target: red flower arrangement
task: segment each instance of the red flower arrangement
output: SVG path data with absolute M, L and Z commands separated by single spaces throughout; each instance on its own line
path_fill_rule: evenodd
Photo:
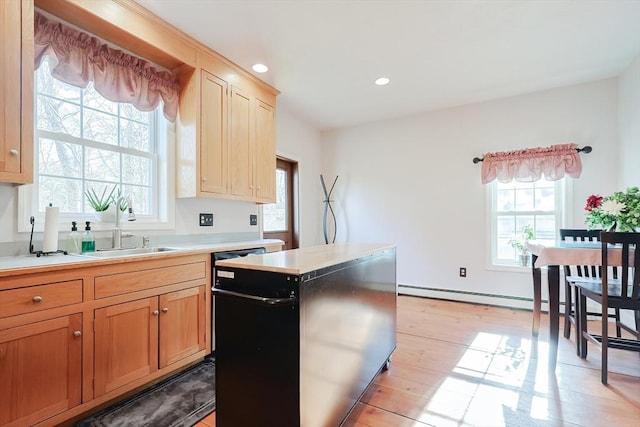
M 595 195 L 595 194 L 588 197 L 586 203 L 585 210 L 591 212 L 593 209 L 598 208 L 602 205 L 603 200 L 603 196 Z

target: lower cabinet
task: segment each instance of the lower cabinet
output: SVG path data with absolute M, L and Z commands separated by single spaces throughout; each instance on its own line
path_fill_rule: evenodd
M 31 425 L 79 405 L 81 401 L 82 363 L 82 314 L 73 314 L 6 329 L 0 331 L 0 426 L 20 426 Z
M 94 337 L 94 397 L 98 397 L 133 381 L 139 379 L 195 353 L 205 349 L 205 286 L 196 287 L 97 309 L 95 310 Z

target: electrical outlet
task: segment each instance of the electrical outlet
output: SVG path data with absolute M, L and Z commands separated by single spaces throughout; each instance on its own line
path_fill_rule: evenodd
M 462 277 L 466 277 L 467 275 L 467 269 L 464 267 L 460 267 L 459 270 L 459 276 Z
M 256 226 L 258 223 L 257 215 L 253 214 L 250 214 L 250 225 L 252 226 Z
M 213 213 L 200 213 L 199 216 L 199 225 L 202 226 L 213 226 Z

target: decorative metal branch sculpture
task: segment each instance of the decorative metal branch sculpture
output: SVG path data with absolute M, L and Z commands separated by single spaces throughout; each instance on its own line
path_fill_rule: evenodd
M 332 200 L 330 199 L 331 195 L 336 183 L 338 176 L 336 176 L 332 185 L 328 193 L 322 173 L 320 177 L 321 182 L 325 196 L 324 204 L 323 221 L 323 230 L 325 243 L 328 244 L 329 242 L 328 229 L 328 225 L 327 221 L 328 217 L 328 212 L 330 212 L 333 220 L 333 237 L 331 243 L 335 243 L 337 227 L 335 214 L 331 205 Z

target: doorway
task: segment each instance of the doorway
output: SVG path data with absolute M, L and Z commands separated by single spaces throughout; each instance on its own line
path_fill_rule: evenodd
M 293 189 L 297 187 L 298 177 L 298 163 L 287 159 L 277 158 L 276 171 L 276 202 L 271 204 L 263 204 L 263 238 L 281 239 L 284 243 L 283 250 L 294 249 L 299 248 L 299 237 L 297 216 L 298 210 L 297 192 Z

